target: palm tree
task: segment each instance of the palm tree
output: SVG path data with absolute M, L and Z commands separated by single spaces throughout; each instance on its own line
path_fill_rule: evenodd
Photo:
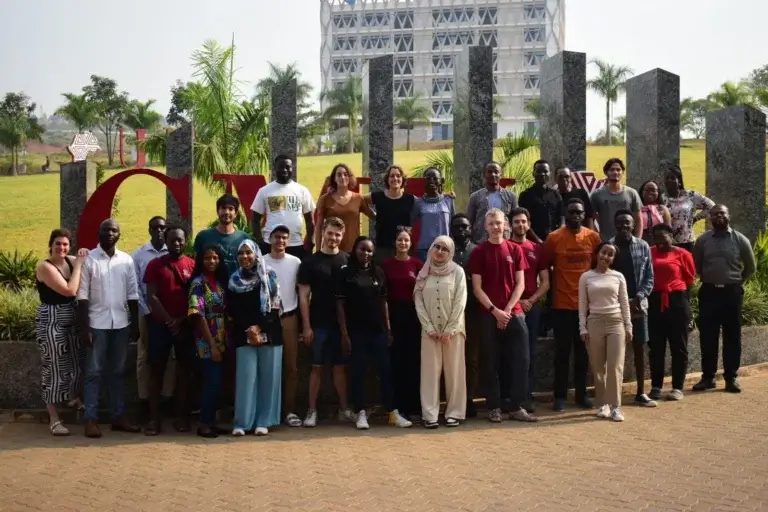
M 611 112 L 612 106 L 617 100 L 619 95 L 625 88 L 626 80 L 633 75 L 633 70 L 625 66 L 619 66 L 611 64 L 599 59 L 590 61 L 598 67 L 598 75 L 587 82 L 587 87 L 606 99 L 606 127 L 605 131 L 607 143 L 610 144 L 611 138 Z
M 541 115 L 541 105 L 539 96 L 531 99 L 524 105 L 524 111 L 533 115 L 536 119 L 540 119 Z
M 296 80 L 297 86 L 297 103 L 299 107 L 308 106 L 313 88 L 309 82 L 301 80 L 302 74 L 295 62 L 282 67 L 278 64 L 272 62 L 268 62 L 269 70 L 268 76 L 258 81 L 256 85 L 255 100 L 259 98 L 266 102 L 270 102 L 272 89 L 278 85 L 286 84 L 292 80 Z
M 30 98 L 24 93 L 11 93 L 6 94 L 0 105 L 0 144 L 9 150 L 11 154 L 11 175 L 17 175 L 19 164 L 19 150 L 25 147 L 27 141 L 32 140 L 42 141 L 42 135 L 45 131 L 44 127 L 39 124 L 37 119 L 34 115 L 36 104 L 30 102 Z
M 98 116 L 95 104 L 87 98 L 85 94 L 62 93 L 62 95 L 67 101 L 64 105 L 58 108 L 55 113 L 75 125 L 78 132 L 83 132 L 90 129 L 97 124 L 97 120 Z
M 619 116 L 611 125 L 617 130 L 618 134 L 622 141 L 622 142 L 626 142 L 627 120 L 626 116 Z
M 346 117 L 348 121 L 349 138 L 348 139 L 348 153 L 354 153 L 354 138 L 358 128 L 358 121 L 361 115 L 363 103 L 362 92 L 362 78 L 359 76 L 350 76 L 341 86 L 330 89 L 323 90 L 320 95 L 320 101 L 328 104 L 323 113 L 324 118 L 329 121 L 338 117 Z
M 424 98 L 420 92 L 415 95 L 399 100 L 394 110 L 395 122 L 406 125 L 407 134 L 406 147 L 407 152 L 411 150 L 411 131 L 416 123 L 429 123 L 433 112 L 423 104 Z
M 710 94 L 707 98 L 714 108 L 719 109 L 739 105 L 747 105 L 757 107 L 757 103 L 755 95 L 746 82 L 735 83 L 731 81 L 727 81 L 722 84 L 718 90 Z
M 162 119 L 162 115 L 155 111 L 151 107 L 157 100 L 151 99 L 145 102 L 137 100 L 131 101 L 128 106 L 123 121 L 124 125 L 134 130 L 143 129 L 150 131 L 156 128 L 160 125 Z

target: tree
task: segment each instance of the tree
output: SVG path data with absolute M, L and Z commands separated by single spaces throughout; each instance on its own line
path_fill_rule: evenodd
M 74 125 L 79 132 L 83 132 L 92 128 L 97 122 L 97 114 L 95 104 L 88 99 L 85 94 L 62 93 L 67 102 L 54 112 L 58 115 L 66 119 Z
M 626 116 L 618 116 L 612 124 L 613 128 L 615 128 L 617 132 L 618 136 L 622 142 L 626 143 L 627 120 Z
M 362 78 L 359 76 L 350 76 L 341 86 L 330 89 L 323 90 L 320 95 L 320 102 L 327 102 L 328 105 L 323 113 L 324 118 L 329 121 L 337 117 L 346 117 L 348 121 L 349 136 L 348 141 L 348 153 L 354 153 L 354 137 L 357 132 L 358 126 L 358 121 L 362 112 Z
M 416 95 L 399 100 L 395 107 L 394 113 L 395 121 L 401 124 L 405 124 L 407 132 L 406 148 L 407 152 L 411 150 L 411 143 L 410 141 L 411 131 L 416 123 L 429 123 L 433 112 L 423 104 L 424 98 L 422 94 L 418 93 Z
M 0 106 L 0 144 L 9 149 L 11 154 L 11 172 L 14 176 L 18 174 L 19 158 L 19 149 L 23 148 L 28 140 L 35 140 L 42 141 L 42 135 L 45 130 L 39 123 L 34 114 L 36 106 L 24 92 L 16 93 L 10 92 L 6 94 Z
M 731 81 L 727 81 L 722 84 L 718 90 L 710 94 L 707 98 L 713 109 L 717 109 L 740 105 L 747 105 L 757 107 L 757 104 L 753 90 L 750 88 L 748 83 L 744 82 L 735 83 Z
M 754 70 L 748 75 L 747 81 L 753 90 L 768 90 L 768 64 Z
M 693 134 L 694 138 L 699 139 L 704 138 L 706 130 L 706 114 L 711 109 L 711 105 L 707 99 L 695 99 L 688 97 L 681 101 L 680 125 L 682 130 Z
M 127 106 L 125 114 L 122 123 L 123 125 L 128 127 L 135 131 L 139 129 L 144 129 L 151 131 L 159 126 L 163 116 L 150 108 L 157 100 L 151 99 L 145 102 L 137 100 L 131 101 Z
M 112 166 L 114 161 L 114 148 L 116 140 L 118 126 L 121 122 L 124 116 L 126 108 L 129 102 L 127 92 L 117 92 L 117 84 L 115 80 L 91 74 L 91 84 L 82 88 L 87 99 L 93 103 L 97 114 L 97 126 L 104 135 L 106 140 L 106 147 L 108 159 L 108 165 Z
M 535 97 L 528 100 L 524 107 L 524 111 L 533 115 L 536 119 L 540 119 L 541 115 L 541 106 L 539 97 Z
M 188 91 L 188 83 L 177 80 L 175 85 L 171 87 L 171 106 L 166 117 L 166 122 L 172 126 L 178 126 L 190 122 L 188 115 L 191 108 L 187 95 Z
M 612 106 L 617 100 L 619 95 L 625 88 L 627 79 L 634 75 L 631 68 L 624 66 L 619 66 L 611 64 L 599 59 L 590 61 L 598 67 L 598 75 L 587 82 L 587 87 L 597 93 L 605 99 L 606 103 L 606 125 L 605 133 L 607 142 L 610 143 L 611 139 L 611 120 Z

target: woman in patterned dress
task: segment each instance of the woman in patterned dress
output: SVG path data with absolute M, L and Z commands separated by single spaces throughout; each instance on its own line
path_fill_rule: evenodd
M 71 433 L 60 421 L 57 411 L 57 403 L 68 402 L 70 406 L 82 407 L 78 396 L 82 383 L 82 370 L 85 359 L 85 349 L 78 344 L 75 331 L 76 319 L 75 297 L 79 288 L 81 267 L 88 255 L 87 249 L 79 250 L 76 258 L 69 255 L 71 235 L 69 231 L 62 229 L 57 229 L 51 232 L 49 240 L 49 258 L 40 262 L 36 269 L 36 283 L 41 303 L 36 311 L 36 338 L 41 356 L 41 372 L 42 398 L 48 409 L 51 433 L 55 436 L 66 436 Z
M 225 297 L 229 277 L 224 261 L 224 253 L 219 245 L 207 245 L 197 254 L 195 269 L 190 283 L 188 316 L 191 317 L 195 330 L 195 342 L 200 360 L 204 383 L 201 403 L 200 424 L 196 433 L 201 437 L 212 438 L 219 436 L 215 425 L 215 420 L 222 380 L 223 353 L 227 350 L 227 323 Z
M 674 244 L 691 252 L 695 241 L 695 235 L 693 225 L 700 220 L 707 218 L 709 210 L 715 205 L 713 201 L 700 193 L 692 190 L 686 190 L 684 187 L 682 171 L 679 167 L 673 166 L 666 171 L 664 178 L 665 192 L 662 196 L 662 201 L 670 210 Z

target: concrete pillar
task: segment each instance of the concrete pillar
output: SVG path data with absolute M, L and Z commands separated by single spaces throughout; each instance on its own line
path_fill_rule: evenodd
M 298 181 L 298 164 L 296 159 L 298 146 L 297 80 L 293 79 L 289 83 L 276 86 L 271 90 L 270 139 L 270 159 L 271 179 L 274 180 L 273 162 L 277 155 L 282 154 L 289 156 L 292 160 L 294 165 L 294 177 Z
M 62 164 L 60 172 L 60 227 L 67 229 L 72 233 L 71 246 L 74 250 L 78 248 L 78 228 L 79 222 L 88 200 L 97 187 L 97 177 L 96 164 L 83 160 L 77 162 Z
M 192 227 L 193 211 L 194 153 L 194 131 L 191 123 L 187 123 L 176 129 L 168 135 L 166 147 L 166 175 L 171 178 L 179 178 L 190 175 L 189 188 L 189 210 L 190 214 L 188 219 L 183 219 L 178 205 L 170 190 L 166 189 L 166 217 L 168 222 L 184 226 L 191 238 L 193 234 Z

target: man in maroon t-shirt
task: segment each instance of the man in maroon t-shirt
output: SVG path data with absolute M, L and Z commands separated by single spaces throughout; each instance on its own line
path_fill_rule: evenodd
M 145 429 L 145 435 L 153 436 L 160 434 L 160 422 L 158 406 L 166 365 L 173 348 L 177 363 L 175 393 L 176 417 L 174 428 L 181 433 L 189 430 L 189 390 L 195 352 L 191 328 L 187 318 L 188 302 L 187 284 L 191 277 L 195 266 L 195 260 L 183 255 L 186 244 L 186 234 L 184 228 L 172 226 L 165 229 L 165 242 L 169 253 L 151 261 L 148 265 L 143 280 L 147 287 L 147 300 L 150 312 L 147 318 L 148 335 L 147 356 L 150 367 L 149 398 L 149 421 Z
M 516 245 L 503 237 L 507 219 L 501 210 L 493 208 L 486 213 L 485 222 L 488 239 L 476 247 L 469 258 L 469 266 L 472 277 L 473 290 L 483 312 L 481 321 L 483 352 L 486 359 L 486 400 L 489 411 L 489 421 L 496 423 L 502 422 L 501 406 L 500 375 L 503 375 L 501 382 L 509 382 L 510 419 L 529 422 L 538 421 L 522 407 L 528 395 L 528 378 L 529 356 L 527 328 L 520 300 L 524 290 L 524 272 L 528 267 L 523 251 Z

